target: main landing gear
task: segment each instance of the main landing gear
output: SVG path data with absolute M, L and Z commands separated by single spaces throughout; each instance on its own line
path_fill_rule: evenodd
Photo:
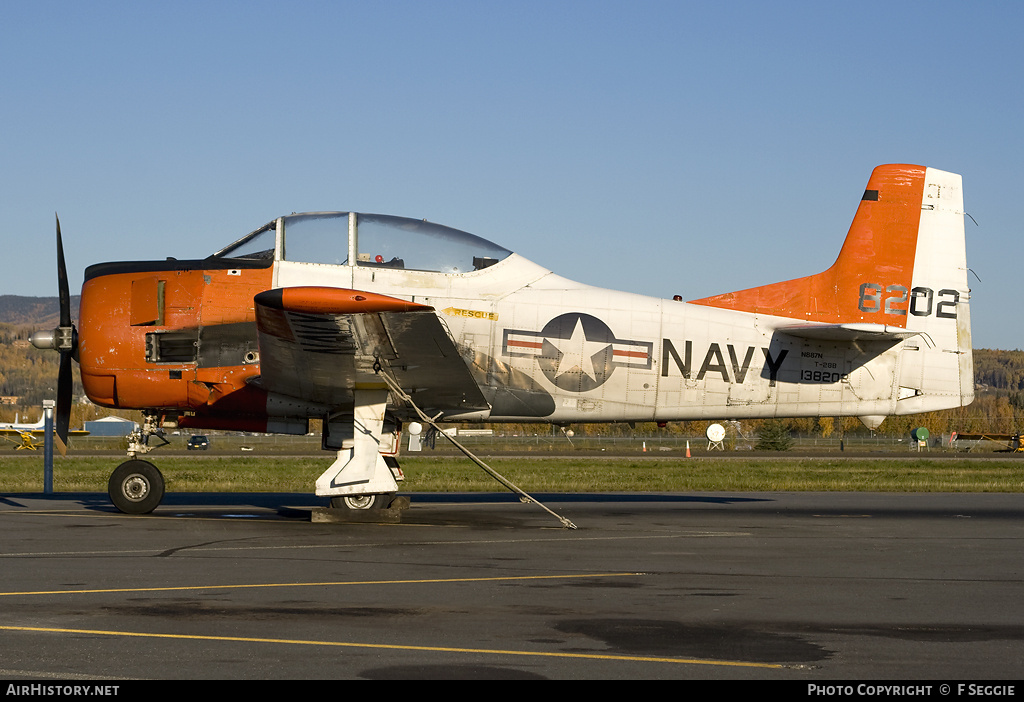
M 398 483 L 404 478 L 395 457 L 382 455 L 381 450 L 397 452 L 397 434 L 385 429 L 385 413 L 388 397 L 387 387 L 360 387 L 355 390 L 353 413 L 350 417 L 339 417 L 337 421 L 328 420 L 325 430 L 325 447 L 337 448 L 337 460 L 316 480 L 316 494 L 330 498 L 331 509 L 314 511 L 314 521 L 364 521 L 372 517 L 390 519 L 409 506 L 408 498 L 397 498 Z
M 330 497 L 331 509 L 346 512 L 361 513 L 373 510 L 385 510 L 391 507 L 397 496 L 397 492 L 390 491 L 381 493 L 336 495 Z M 397 459 L 391 456 L 382 456 L 384 464 L 395 481 L 397 488 L 397 482 L 403 478 Z

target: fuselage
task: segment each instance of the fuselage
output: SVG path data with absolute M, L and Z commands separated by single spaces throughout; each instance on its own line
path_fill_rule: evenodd
M 98 404 L 176 413 L 193 426 L 260 431 L 302 431 L 305 419 L 322 415 L 324 407 L 304 404 L 301 398 L 270 396 L 259 387 L 260 365 L 253 297 L 266 289 L 314 285 L 371 292 L 431 306 L 442 321 L 490 407 L 489 411 L 446 410 L 447 419 L 487 421 L 606 422 L 852 415 L 871 418 L 965 405 L 958 372 L 936 383 L 924 373 L 945 350 L 933 337 L 858 341 L 806 338 L 782 331 L 803 320 L 638 295 L 575 283 L 481 238 L 417 220 L 345 213 L 322 213 L 281 218 L 204 260 L 98 264 L 88 269 L 81 299 L 79 355 L 85 392 Z M 863 312 L 865 323 L 887 323 L 881 305 Z M 964 304 L 960 327 L 969 330 Z

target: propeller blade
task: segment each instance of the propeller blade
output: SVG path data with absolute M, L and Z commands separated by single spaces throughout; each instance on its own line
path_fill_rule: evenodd
M 69 430 L 72 396 L 72 354 L 68 351 L 62 351 L 60 360 L 55 422 L 55 428 L 58 448 L 62 456 L 66 455 Z
M 64 327 L 71 326 L 70 300 L 68 280 L 59 219 L 55 212 L 56 223 L 57 259 L 60 312 L 60 319 L 59 326 Z

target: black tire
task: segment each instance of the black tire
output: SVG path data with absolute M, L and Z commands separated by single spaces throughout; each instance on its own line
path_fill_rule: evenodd
M 114 470 L 108 482 L 108 494 L 115 507 L 122 512 L 128 514 L 149 514 L 162 502 L 165 486 L 163 476 L 154 465 L 146 461 L 133 459 L 123 463 Z
M 332 508 L 354 511 L 363 511 L 375 509 L 386 509 L 395 497 L 395 493 L 382 493 L 380 494 L 372 494 L 331 497 L 331 504 Z

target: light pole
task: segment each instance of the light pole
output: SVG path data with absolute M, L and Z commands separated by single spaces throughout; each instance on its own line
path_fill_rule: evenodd
M 55 400 L 43 400 L 44 418 L 44 494 L 52 494 L 53 490 L 53 446 L 54 414 Z

